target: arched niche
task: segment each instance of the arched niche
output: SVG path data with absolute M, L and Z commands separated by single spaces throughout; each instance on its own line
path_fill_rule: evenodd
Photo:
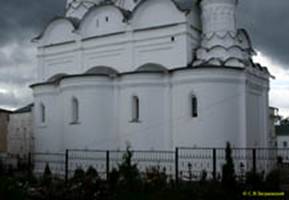
M 102 66 L 96 66 L 94 67 L 93 67 L 87 70 L 84 74 L 99 74 L 111 76 L 116 76 L 119 72 L 113 68 L 112 67 Z
M 89 9 L 89 10 L 84 16 L 81 21 L 79 30 L 83 39 L 109 34 L 125 31 L 126 24 L 124 23 L 125 15 L 125 11 L 124 11 L 117 7 L 113 5 L 97 5 L 99 6 L 94 6 Z
M 157 0 L 159 1 L 151 0 L 144 0 L 136 6 L 132 13 L 130 20 L 132 25 L 134 29 L 142 29 L 144 28 L 160 26 L 172 24 L 183 22 L 186 20 L 185 12 L 182 11 L 173 0 Z
M 158 72 L 167 73 L 168 71 L 168 69 L 162 65 L 154 63 L 147 63 L 141 66 L 136 69 L 137 72 Z
M 50 22 L 39 36 L 34 39 L 34 41 L 39 41 L 42 46 L 45 46 L 57 44 L 74 41 L 75 39 L 75 34 L 74 32 L 76 28 L 77 24 L 77 22 L 73 19 L 68 18 L 64 17 L 57 17 L 50 21 Z
M 47 79 L 47 82 L 57 82 L 61 80 L 64 76 L 67 76 L 67 74 L 63 73 L 58 73 L 60 74 L 56 74 Z

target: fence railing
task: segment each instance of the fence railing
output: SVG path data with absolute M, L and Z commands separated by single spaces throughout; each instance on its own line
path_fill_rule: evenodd
M 180 147 L 172 151 L 133 151 L 132 163 L 137 165 L 140 172 L 144 172 L 151 167 L 157 167 L 164 172 L 170 177 L 176 180 L 192 180 L 199 179 L 203 173 L 207 173 L 207 178 L 214 179 L 219 179 L 222 175 L 222 168 L 226 161 L 226 148 L 190 148 Z M 85 150 L 75 149 L 69 149 L 62 153 L 33 153 L 28 156 L 28 165 L 33 166 L 33 170 L 35 174 L 42 174 L 47 164 L 53 174 L 67 179 L 72 176 L 75 170 L 79 168 L 86 170 L 90 167 L 94 167 L 102 178 L 107 178 L 113 168 L 118 168 L 126 151 Z M 265 148 L 232 148 L 232 157 L 234 162 L 235 172 L 238 177 L 244 176 L 246 172 L 251 171 L 257 173 L 266 173 L 281 163 L 289 163 L 289 149 Z

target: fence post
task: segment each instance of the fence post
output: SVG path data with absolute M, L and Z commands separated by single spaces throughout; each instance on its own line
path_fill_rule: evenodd
M 216 180 L 216 148 L 213 148 L 213 180 Z
M 106 179 L 108 180 L 109 179 L 110 165 L 110 152 L 108 149 L 106 152 Z
M 253 156 L 252 154 L 253 158 L 252 156 L 253 160 L 253 173 L 256 174 L 256 149 L 254 149 L 256 148 L 252 149 L 252 152 Z
M 29 177 L 32 173 L 32 155 L 30 151 L 28 154 L 28 175 Z
M 66 149 L 65 154 L 65 180 L 66 184 L 68 180 L 69 166 L 69 151 L 70 150 Z
M 177 184 L 179 181 L 179 149 L 180 148 L 176 147 L 175 152 L 175 180 Z

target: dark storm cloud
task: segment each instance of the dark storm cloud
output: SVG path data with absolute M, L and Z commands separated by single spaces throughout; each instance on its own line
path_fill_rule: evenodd
M 7 0 L 5 1 L 1 1 L 0 14 L 0 45 L 6 45 L 13 41 L 20 42 L 30 40 L 44 25 L 49 19 L 56 15 L 62 15 L 64 11 L 64 5 L 65 0 Z
M 239 13 L 238 18 L 240 23 L 239 24 L 244 27 L 248 30 L 252 40 L 254 47 L 263 52 L 276 62 L 282 64 L 282 66 L 288 69 L 289 67 L 289 42 L 288 38 L 289 26 L 289 0 L 272 0 L 274 1 L 266 0 L 241 0 L 239 7 Z
M 4 1 L 1 1 L 0 14 L 0 106 L 6 108 L 15 108 L 31 102 L 31 91 L 28 86 L 35 81 L 36 76 L 35 61 L 36 52 L 31 51 L 35 48 L 30 42 L 32 38 L 36 36 L 44 27 L 50 19 L 57 15 L 63 15 L 64 12 L 65 0 L 8 0 Z
M 2 52 L 0 50 L 0 67 L 4 67 L 10 65 L 11 65 L 11 60 L 6 56 L 8 55 L 6 55 Z

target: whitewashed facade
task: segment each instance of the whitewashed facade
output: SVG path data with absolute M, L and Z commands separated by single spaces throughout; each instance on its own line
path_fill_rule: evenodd
M 34 112 L 35 150 L 39 152 L 63 152 L 66 148 L 97 149 L 124 149 L 129 143 L 134 149 L 145 150 L 170 150 L 178 146 L 203 147 L 224 147 L 228 140 L 234 147 L 266 147 L 269 133 L 269 109 L 268 104 L 269 74 L 266 68 L 252 62 L 251 56 L 254 54 L 248 34 L 242 29 L 237 29 L 236 20 L 236 12 L 237 0 L 209 0 L 195 1 L 194 6 L 186 9 L 173 0 L 149 0 L 133 1 L 120 1 L 105 3 L 98 1 L 67 1 L 67 16 L 55 18 L 38 37 L 34 39 L 38 47 L 38 83 L 31 86 L 34 92 L 35 107 Z

